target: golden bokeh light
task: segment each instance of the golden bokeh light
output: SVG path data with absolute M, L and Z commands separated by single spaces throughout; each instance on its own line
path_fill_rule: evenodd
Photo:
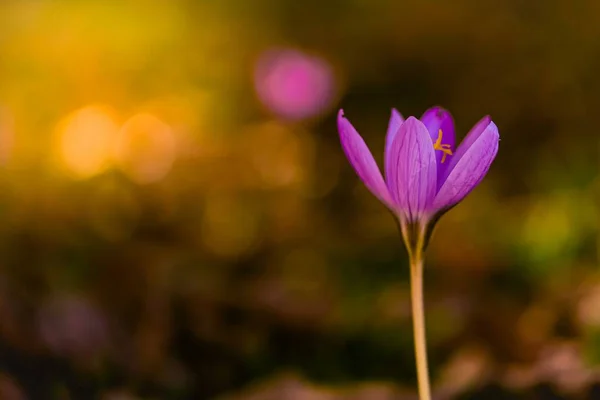
M 111 144 L 119 130 L 112 112 L 109 108 L 97 105 L 92 105 L 80 109 L 73 112 L 60 121 L 57 127 L 57 140 L 56 147 L 62 163 L 76 178 L 88 178 L 104 171 L 110 166 Z
M 123 125 L 115 142 L 114 149 L 114 156 L 117 164 L 135 183 L 146 184 L 158 181 L 165 177 L 170 170 L 177 155 L 177 140 L 171 127 L 152 114 L 140 113 L 133 116 Z

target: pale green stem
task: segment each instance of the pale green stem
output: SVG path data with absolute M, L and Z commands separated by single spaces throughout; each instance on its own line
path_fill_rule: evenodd
M 409 252 L 410 256 L 411 292 L 411 297 L 415 353 L 418 383 L 419 395 L 420 400 L 431 400 L 431 392 L 429 380 L 427 354 L 424 310 L 423 299 L 423 257 L 421 251 L 417 250 L 416 252 Z
M 429 379 L 426 340 L 424 307 L 423 300 L 423 267 L 424 253 L 435 223 L 435 219 L 418 223 L 409 223 L 399 218 L 399 225 L 408 254 L 410 263 L 411 299 L 413 328 L 415 352 L 419 397 L 420 400 L 431 400 L 431 392 Z

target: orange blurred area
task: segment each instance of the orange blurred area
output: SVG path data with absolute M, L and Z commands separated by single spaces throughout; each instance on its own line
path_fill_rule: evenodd
M 177 155 L 177 141 L 171 128 L 152 114 L 136 114 L 125 122 L 116 138 L 114 145 L 114 156 L 117 163 L 132 180 L 138 183 L 150 183 L 163 179 L 170 169 Z
M 59 123 L 58 130 L 57 146 L 61 160 L 67 169 L 76 176 L 83 178 L 87 178 L 100 173 L 110 166 L 112 142 L 117 138 L 118 127 L 110 113 L 97 106 L 89 106 L 72 113 Z
M 262 399 L 284 400 L 417 399 L 411 324 L 409 274 L 406 252 L 392 216 L 362 185 L 340 147 L 335 116 L 343 108 L 381 165 L 390 108 L 419 117 L 428 108 L 438 104 L 453 112 L 459 141 L 482 116 L 490 115 L 500 131 L 500 150 L 486 178 L 476 190 L 440 220 L 428 249 L 425 274 L 425 303 L 433 392 L 440 399 L 600 399 L 599 150 L 594 113 L 600 106 L 599 47 L 600 3 L 591 0 L 540 2 L 459 0 L 455 2 L 389 1 L 304 2 L 264 0 L 249 2 L 105 0 L 0 1 L 0 399 Z

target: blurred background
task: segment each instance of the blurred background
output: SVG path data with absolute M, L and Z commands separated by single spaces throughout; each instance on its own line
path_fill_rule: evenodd
M 594 0 L 501 1 L 271 0 L 206 1 L 4 0 L 0 5 L 0 399 L 78 399 L 363 400 L 416 399 L 416 392 L 406 255 L 393 218 L 359 181 L 340 148 L 334 114 L 342 107 L 380 161 L 391 106 L 416 117 L 435 104 L 453 112 L 459 140 L 485 114 L 490 114 L 501 132 L 500 152 L 486 179 L 466 200 L 440 220 L 428 253 L 425 292 L 432 381 L 438 399 L 600 399 L 600 271 L 598 267 L 598 232 L 600 68 L 600 3 Z

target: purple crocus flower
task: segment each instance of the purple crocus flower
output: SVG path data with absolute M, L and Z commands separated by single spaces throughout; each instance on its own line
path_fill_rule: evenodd
M 497 127 L 488 116 L 480 120 L 471 130 L 460 145 L 455 150 L 455 139 L 454 124 L 451 114 L 441 107 L 432 107 L 419 119 L 411 117 L 405 120 L 397 110 L 393 109 L 388 127 L 385 148 L 384 163 L 385 181 L 369 149 L 357 131 L 345 117 L 342 109 L 338 114 L 338 128 L 343 149 L 348 159 L 367 188 L 397 216 L 402 224 L 417 224 L 422 227 L 427 225 L 458 203 L 479 184 L 487 172 L 498 151 L 499 135 Z
M 393 108 L 388 128 L 385 147 L 384 162 L 385 180 L 365 142 L 340 110 L 338 116 L 338 128 L 343 149 L 348 159 L 367 188 L 395 214 L 399 222 L 403 238 L 407 247 L 411 272 L 411 298 L 419 399 L 431 400 L 427 361 L 423 297 L 423 268 L 424 252 L 435 223 L 440 216 L 458 203 L 479 184 L 487 172 L 498 151 L 499 137 L 498 129 L 489 117 L 485 117 L 475 125 L 456 149 L 453 118 L 449 112 L 440 107 L 432 107 L 419 119 L 412 117 L 405 119 Z

